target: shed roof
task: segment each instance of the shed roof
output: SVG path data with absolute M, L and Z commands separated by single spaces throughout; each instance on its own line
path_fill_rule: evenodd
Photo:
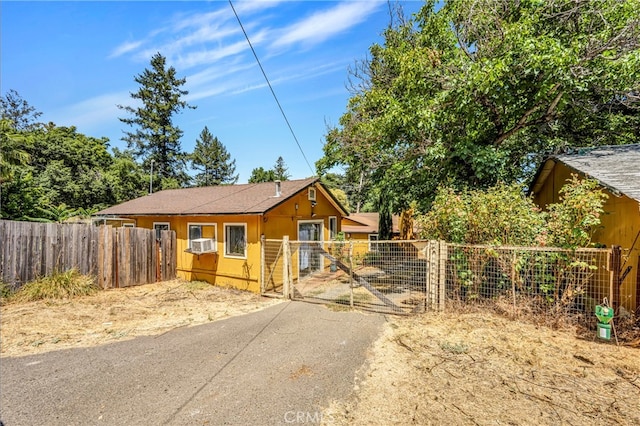
M 276 183 L 272 182 L 188 188 L 165 190 L 131 200 L 108 208 L 96 213 L 97 216 L 128 215 L 142 216 L 149 215 L 212 215 L 235 214 L 261 214 L 267 212 L 301 191 L 315 184 L 322 185 L 316 177 L 299 180 L 282 181 L 280 195 L 276 195 Z M 329 191 L 325 191 L 340 210 L 346 214 L 343 207 L 332 197 Z
M 379 213 L 351 213 L 349 216 L 345 217 L 341 228 L 344 233 L 378 233 L 379 225 Z M 392 233 L 399 233 L 399 225 L 398 227 L 399 217 L 396 215 L 392 215 Z
M 539 169 L 530 189 L 534 194 L 539 191 L 556 163 L 560 162 L 577 172 L 581 173 L 593 179 L 597 180 L 599 184 L 615 193 L 623 194 L 640 202 L 640 144 L 629 144 L 627 145 L 603 146 L 592 148 L 578 148 L 574 152 L 550 156 Z

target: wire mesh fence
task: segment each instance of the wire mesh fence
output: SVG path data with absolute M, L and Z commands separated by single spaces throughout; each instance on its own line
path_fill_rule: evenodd
M 380 312 L 405 313 L 424 311 L 426 304 L 426 285 L 427 261 L 424 254 L 427 241 L 305 241 L 265 240 L 263 246 L 263 294 L 277 294 L 292 298 L 356 307 Z
M 611 249 L 586 249 L 568 250 L 553 248 L 461 245 L 434 241 L 291 241 L 285 240 L 263 240 L 263 264 L 262 289 L 264 294 L 273 294 L 290 298 L 336 304 L 383 312 L 407 314 L 428 310 L 459 309 L 466 307 L 480 307 L 517 316 L 532 316 L 549 324 L 571 321 L 593 327 L 595 306 L 620 297 L 614 294 L 615 267 Z
M 595 325 L 595 306 L 612 300 L 612 292 L 611 249 L 588 249 L 566 250 L 551 248 L 473 246 L 448 244 L 446 250 L 446 301 L 448 310 L 463 305 L 482 305 L 517 316 L 531 315 L 550 325 L 568 321 L 588 325 Z

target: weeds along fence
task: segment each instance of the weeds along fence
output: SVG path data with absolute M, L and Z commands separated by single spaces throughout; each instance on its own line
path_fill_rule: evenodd
M 465 306 L 482 306 L 507 313 L 541 315 L 551 322 L 569 317 L 590 322 L 596 305 L 602 303 L 605 297 L 614 307 L 619 304 L 620 294 L 615 294 L 617 275 L 615 265 L 620 253 L 613 249 L 589 249 L 567 250 L 552 248 L 459 245 L 435 241 L 293 241 L 285 240 L 262 240 L 262 292 L 292 298 L 346 305 L 378 311 L 409 314 L 429 310 L 459 309 Z
M 529 315 L 544 319 L 545 323 L 553 324 L 570 319 L 574 322 L 589 324 L 595 321 L 594 312 L 595 306 L 603 303 L 605 299 L 613 306 L 619 305 L 619 296 L 614 290 L 617 277 L 614 267 L 619 251 L 611 249 L 585 249 L 567 250 L 554 248 L 473 246 L 453 244 L 443 245 L 441 255 L 445 260 L 445 291 L 448 308 L 465 305 L 485 306 L 518 316 Z
M 176 278 L 176 239 L 174 231 L 162 231 L 158 239 L 155 230 L 136 228 L 114 228 L 110 226 L 95 226 L 87 224 L 65 224 L 7 221 L 1 220 L 0 225 L 0 280 L 15 289 L 32 280 L 60 271 L 64 271 L 75 268 L 81 273 L 95 276 L 97 284 L 103 288 L 125 287 Z

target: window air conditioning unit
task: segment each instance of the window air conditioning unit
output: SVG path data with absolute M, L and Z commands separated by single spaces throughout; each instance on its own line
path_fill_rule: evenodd
M 217 248 L 216 239 L 200 238 L 198 239 L 193 239 L 191 242 L 191 253 L 196 254 L 200 254 L 217 252 Z

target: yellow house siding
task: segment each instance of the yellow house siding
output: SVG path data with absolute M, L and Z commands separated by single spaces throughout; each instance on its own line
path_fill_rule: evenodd
M 624 195 L 615 195 L 605 188 L 603 190 L 609 197 L 603 206 L 605 213 L 601 218 L 601 224 L 594 234 L 591 242 L 603 244 L 607 247 L 618 245 L 623 248 L 623 270 L 628 266 L 632 267 L 631 271 L 626 277 L 620 288 L 621 304 L 626 310 L 633 311 L 637 309 L 639 302 L 637 292 L 640 262 L 640 236 L 636 241 L 640 228 L 640 203 Z M 534 194 L 534 202 L 544 208 L 549 204 L 559 201 L 558 191 L 575 172 L 563 164 L 558 162 L 541 187 L 538 193 Z M 579 176 L 584 177 L 584 175 L 578 173 Z
M 331 202 L 324 197 L 319 190 L 316 194 L 316 199 L 315 206 L 312 207 L 312 203 L 308 198 L 306 190 L 290 198 L 264 215 L 264 230 L 265 238 L 270 239 L 280 239 L 284 236 L 289 236 L 290 240 L 297 240 L 298 236 L 298 224 L 302 221 L 321 221 L 323 224 L 323 235 L 324 239 L 328 239 L 329 233 L 329 217 L 333 216 L 337 218 L 337 229 L 339 233 L 341 228 L 340 221 L 341 215 Z
M 321 221 L 324 239 L 329 237 L 329 216 L 336 216 L 338 231 L 340 230 L 341 212 L 324 195 L 322 191 L 316 191 L 316 200 L 313 207 L 306 189 L 286 199 L 279 205 L 264 214 L 176 216 L 132 216 L 136 222 L 136 226 L 151 229 L 155 223 L 167 223 L 170 229 L 176 232 L 178 256 L 177 261 L 177 272 L 179 277 L 188 280 L 202 280 L 217 285 L 255 292 L 260 292 L 261 258 L 261 236 L 270 239 L 280 239 L 288 235 L 291 241 L 298 239 L 298 226 L 301 221 Z M 225 255 L 226 238 L 225 233 L 225 225 L 246 225 L 246 258 Z M 188 228 L 190 224 L 202 225 L 202 238 L 216 238 L 217 252 L 197 255 L 187 252 L 189 235 Z M 294 274 L 297 274 L 297 264 L 293 264 Z
M 169 223 L 170 229 L 176 231 L 178 253 L 177 270 L 179 277 L 188 280 L 199 280 L 206 281 L 219 286 L 231 287 L 254 292 L 259 292 L 260 262 L 260 229 L 261 215 L 218 215 L 216 216 L 169 216 L 137 217 L 137 227 L 152 228 L 154 223 L 163 222 Z M 238 258 L 225 255 L 225 224 L 246 224 L 246 258 Z M 198 255 L 187 252 L 188 244 L 188 224 L 203 224 L 203 238 L 212 238 L 214 228 L 216 233 L 217 252 Z

